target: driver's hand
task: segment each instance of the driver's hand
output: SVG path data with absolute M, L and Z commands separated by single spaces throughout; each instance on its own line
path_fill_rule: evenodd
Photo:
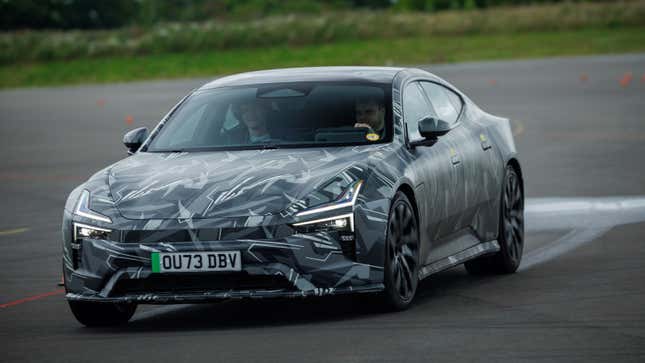
M 369 124 L 363 123 L 355 123 L 354 126 L 356 128 L 369 128 L 367 129 L 372 130 L 372 128 Z

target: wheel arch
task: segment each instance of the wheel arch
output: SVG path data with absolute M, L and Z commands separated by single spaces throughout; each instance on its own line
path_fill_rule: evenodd
M 506 167 L 511 166 L 518 176 L 520 181 L 520 187 L 524 198 L 524 181 L 521 166 L 518 159 L 515 157 L 510 157 L 507 161 L 504 166 L 504 171 L 502 175 L 502 186 L 498 200 L 498 205 L 496 214 L 497 218 L 497 223 L 498 227 L 501 222 L 501 215 L 503 195 L 503 186 L 505 182 Z M 499 233 L 497 237 L 499 239 Z
M 416 185 L 413 180 L 405 177 L 402 177 L 392 189 L 393 193 L 390 203 L 390 207 L 397 192 L 401 192 L 407 197 L 411 204 L 417 221 L 420 245 L 420 260 L 424 260 L 432 245 L 428 231 L 427 219 L 428 207 L 426 201 L 428 189 L 428 185 L 423 183 Z
M 415 195 L 414 190 L 411 185 L 405 182 L 403 182 L 403 183 L 399 185 L 395 192 L 395 193 L 401 191 L 408 199 L 412 205 L 417 221 L 418 224 L 419 222 L 419 213 L 417 201 Z M 391 199 L 394 200 L 394 198 Z
M 514 157 L 512 157 L 507 161 L 506 165 L 508 165 L 512 166 L 520 179 L 522 191 L 524 191 L 524 180 L 521 167 L 518 159 Z
M 501 216 L 503 201 L 503 192 L 506 174 L 506 170 L 508 166 L 511 166 L 519 177 L 522 193 L 524 193 L 524 181 L 521 166 L 518 159 L 514 156 L 510 156 L 512 157 L 507 158 L 503 166 L 500 176 L 500 184 L 499 195 L 497 199 L 495 211 L 495 227 L 496 225 L 495 238 L 498 239 L 499 237 L 499 223 L 501 223 Z

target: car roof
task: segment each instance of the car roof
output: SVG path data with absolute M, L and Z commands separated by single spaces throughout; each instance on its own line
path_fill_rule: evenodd
M 325 81 L 357 81 L 377 83 L 391 83 L 396 74 L 405 68 L 391 67 L 303 67 L 256 71 L 236 74 L 216 79 L 200 87 L 200 90 L 231 86 L 241 86 L 245 85 L 290 82 Z

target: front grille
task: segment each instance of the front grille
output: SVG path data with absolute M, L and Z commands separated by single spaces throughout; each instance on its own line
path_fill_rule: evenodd
M 252 275 L 242 272 L 243 273 L 225 274 L 220 273 L 204 275 L 202 274 L 163 274 L 153 275 L 145 279 L 135 279 L 123 280 L 117 283 L 111 295 L 118 296 L 130 294 L 151 293 L 165 294 L 182 293 L 198 293 L 206 291 L 227 291 L 231 290 L 235 291 L 252 290 L 274 290 L 279 289 L 290 290 L 294 290 L 294 286 L 283 276 L 273 275 Z
M 265 227 L 224 228 L 185 229 L 167 230 L 125 230 L 121 232 L 120 242 L 129 243 L 146 243 L 169 242 L 211 241 L 245 239 L 272 239 L 283 238 L 294 233 L 289 226 Z

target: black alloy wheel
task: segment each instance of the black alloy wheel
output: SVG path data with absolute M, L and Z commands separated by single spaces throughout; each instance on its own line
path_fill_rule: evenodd
M 383 299 L 387 309 L 402 310 L 408 308 L 415 295 L 418 283 L 419 261 L 419 237 L 418 222 L 413 207 L 404 193 L 397 192 L 391 206 L 386 239 L 384 276 L 385 290 L 383 294 Z
M 506 274 L 515 272 L 518 268 L 522 258 L 524 242 L 524 200 L 523 187 L 521 179 L 513 167 L 509 164 L 505 171 L 500 208 L 500 215 L 498 237 L 498 242 L 501 250 L 493 255 L 485 256 L 466 262 L 465 265 L 469 273 L 474 274 L 480 274 L 497 273 Z
M 508 273 L 513 272 L 519 267 L 521 260 L 523 251 L 524 231 L 524 198 L 520 179 L 513 167 L 509 166 L 506 171 L 506 175 L 503 200 L 502 217 L 503 225 L 500 231 L 504 233 L 499 242 L 503 244 L 507 253 L 507 258 L 503 259 L 504 268 L 504 272 Z

